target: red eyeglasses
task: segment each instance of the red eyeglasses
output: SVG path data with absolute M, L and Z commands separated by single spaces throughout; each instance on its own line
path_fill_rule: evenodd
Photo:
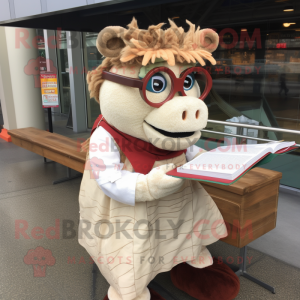
M 139 89 L 141 96 L 146 103 L 151 106 L 157 108 L 173 98 L 177 92 L 182 96 L 195 96 L 201 100 L 205 99 L 209 93 L 212 87 L 212 79 L 209 73 L 204 69 L 200 67 L 191 67 L 182 72 L 179 78 L 177 78 L 173 71 L 166 67 L 156 67 L 147 73 L 143 79 L 137 79 L 128 77 L 105 71 L 102 72 L 102 78 L 107 80 L 127 86 Z M 200 87 L 193 88 L 196 81 Z

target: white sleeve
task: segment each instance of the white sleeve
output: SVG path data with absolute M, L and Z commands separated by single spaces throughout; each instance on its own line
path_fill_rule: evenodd
M 188 148 L 187 147 L 186 158 L 188 162 L 192 160 L 199 152 L 201 152 L 205 151 L 205 150 L 195 145 L 193 145 Z
M 120 161 L 120 154 L 118 148 L 117 148 L 111 135 L 102 127 L 98 127 L 94 132 L 90 140 L 89 155 L 91 168 L 97 183 L 105 194 L 114 200 L 133 206 L 135 205 L 135 191 L 137 178 L 140 173 L 133 173 L 128 171 L 122 170 L 123 165 Z

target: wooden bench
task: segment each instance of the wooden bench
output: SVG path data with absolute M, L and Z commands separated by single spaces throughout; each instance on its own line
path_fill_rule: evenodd
M 225 221 L 226 219 L 229 235 L 223 241 L 236 247 L 241 248 L 268 232 L 276 227 L 278 197 L 280 180 L 283 175 L 279 172 L 257 167 L 251 170 L 243 177 L 235 183 L 229 186 L 221 185 L 210 183 L 202 183 L 202 185 L 214 200 L 223 216 L 226 216 Z
M 212 197 L 219 209 L 228 227 L 229 235 L 222 240 L 227 243 L 241 249 L 240 255 L 244 258 L 244 262 L 237 273 L 244 276 L 266 288 L 274 293 L 274 288 L 250 276 L 246 271 L 246 253 L 248 244 L 276 227 L 279 184 L 282 174 L 278 172 L 261 168 L 254 168 L 234 184 L 227 186 L 210 183 L 202 183 L 203 186 Z M 73 140 L 55 133 L 51 133 L 34 128 L 26 128 L 8 131 L 14 144 L 82 173 L 83 173 L 85 164 L 86 153 L 80 151 L 80 144 Z M 67 181 L 73 177 L 67 177 Z M 65 181 L 64 179 L 57 182 Z
M 53 161 L 61 164 L 67 167 L 67 177 L 54 181 L 53 184 L 61 183 L 79 177 L 79 175 L 71 176 L 71 169 L 75 170 L 83 174 L 85 162 L 86 153 L 80 151 L 80 143 L 75 141 L 71 139 L 55 133 L 51 133 L 47 131 L 41 130 L 31 127 L 27 128 L 9 130 L 8 132 L 11 137 L 12 142 L 16 145 L 23 148 L 42 156 L 43 157 Z

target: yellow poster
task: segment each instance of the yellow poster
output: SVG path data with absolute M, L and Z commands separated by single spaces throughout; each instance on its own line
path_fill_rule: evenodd
M 58 98 L 57 78 L 57 74 L 41 74 L 40 76 L 41 84 L 42 100 L 42 104 L 44 108 L 57 107 L 59 107 Z

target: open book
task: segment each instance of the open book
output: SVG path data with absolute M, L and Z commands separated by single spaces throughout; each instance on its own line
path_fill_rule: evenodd
M 296 149 L 295 142 L 270 142 L 272 143 L 260 144 L 252 144 L 238 145 L 222 146 L 200 155 L 189 162 L 167 173 L 169 175 L 177 177 L 202 181 L 206 181 L 229 185 L 233 183 L 253 167 L 271 161 L 274 157 L 274 155 L 286 153 Z

